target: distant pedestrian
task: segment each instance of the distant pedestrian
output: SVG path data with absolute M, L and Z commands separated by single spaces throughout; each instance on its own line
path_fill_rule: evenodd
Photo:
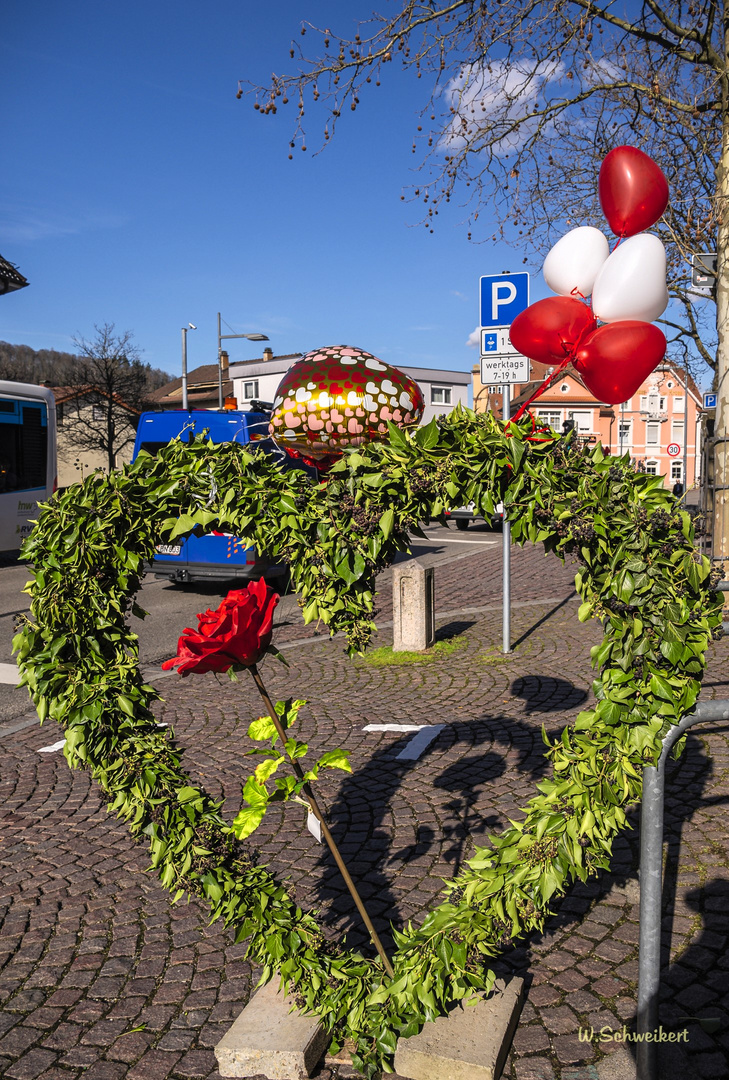
M 680 481 L 676 481 L 672 489 L 672 492 L 675 497 L 679 498 L 683 495 L 684 491 L 684 484 Z

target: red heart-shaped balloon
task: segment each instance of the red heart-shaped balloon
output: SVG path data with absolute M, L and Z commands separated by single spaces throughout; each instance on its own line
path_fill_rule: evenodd
M 638 389 L 647 377 L 664 357 L 667 345 L 666 338 L 660 329 L 654 325 L 640 321 L 626 320 L 603 325 L 588 336 L 578 349 L 573 364 L 588 389 L 598 400 L 612 405 L 627 401 Z
M 514 347 L 524 355 L 545 364 L 555 364 L 564 360 L 595 325 L 595 321 L 590 309 L 578 299 L 558 295 L 538 301 L 531 305 L 515 318 L 510 328 L 510 340 Z
M 629 146 L 620 146 L 609 152 L 603 161 L 599 175 L 598 188 L 600 202 L 611 229 L 617 236 L 624 237 L 632 236 L 648 228 L 658 220 L 666 209 L 670 197 L 667 179 L 657 164 L 640 149 Z

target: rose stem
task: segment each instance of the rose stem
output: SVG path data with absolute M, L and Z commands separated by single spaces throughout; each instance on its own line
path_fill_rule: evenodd
M 389 976 L 394 979 L 394 970 L 367 912 L 364 904 L 348 871 L 319 806 L 308 783 L 302 789 L 308 800 L 312 811 L 321 824 L 321 830 L 360 914 L 366 926 L 375 947 Z M 249 668 L 282 744 L 286 743 L 287 737 L 255 664 Z M 299 779 L 303 779 L 303 773 L 298 760 L 294 759 L 291 764 Z

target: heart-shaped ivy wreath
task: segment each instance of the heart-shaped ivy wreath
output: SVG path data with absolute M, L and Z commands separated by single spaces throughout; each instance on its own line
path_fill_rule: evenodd
M 635 474 L 628 461 L 553 434 L 533 438 L 530 418 L 505 430 L 495 419 L 459 408 L 411 435 L 391 427 L 389 441 L 346 452 L 321 486 L 301 472 L 282 473 L 266 456 L 232 443 L 214 446 L 201 437 L 189 443 L 173 442 L 153 458 L 143 453 L 121 473 L 91 476 L 47 504 L 23 552 L 35 565 L 30 617 L 15 639 L 20 668 L 42 721 L 49 715 L 64 725 L 69 766 L 89 769 L 106 793 L 110 810 L 129 822 L 133 835 L 148 838 L 152 866 L 176 900 L 187 892 L 210 904 L 213 919 L 223 918 L 268 980 L 277 970 L 299 1003 L 319 1015 L 337 1044 L 346 1036 L 357 1041 L 356 1064 L 368 1073 L 390 1065 L 397 1038 L 413 1034 L 459 999 L 491 989 L 493 978 L 486 962 L 517 936 L 542 926 L 550 905 L 571 883 L 607 866 L 613 838 L 626 821 L 626 807 L 640 798 L 642 766 L 656 760 L 662 734 L 694 706 L 699 693 L 707 646 L 720 625 L 721 602 L 709 561 L 694 549 L 692 521 L 657 477 Z M 137 639 L 127 623 L 128 613 L 143 614 L 133 600 L 156 543 L 189 534 L 194 528 L 228 530 L 287 563 L 307 621 L 318 619 L 347 635 L 351 654 L 366 649 L 371 633 L 375 574 L 394 559 L 423 521 L 442 520 L 445 508 L 472 502 L 487 517 L 502 500 L 515 542 L 541 542 L 560 557 L 573 553 L 579 561 L 580 620 L 601 619 L 606 636 L 592 651 L 597 703 L 546 750 L 554 769 L 524 810 L 525 818 L 477 851 L 420 927 L 395 933 L 394 980 L 388 977 L 381 962 L 326 941 L 314 915 L 298 908 L 284 885 L 242 853 L 220 812 L 221 804 L 190 784 L 171 734 L 156 726 L 151 707 L 159 695 L 139 673 Z

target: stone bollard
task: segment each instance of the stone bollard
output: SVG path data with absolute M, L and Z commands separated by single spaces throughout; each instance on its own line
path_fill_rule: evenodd
M 435 640 L 434 593 L 434 571 L 432 567 L 425 569 L 416 559 L 394 566 L 393 583 L 393 651 L 423 651 L 432 646 Z

